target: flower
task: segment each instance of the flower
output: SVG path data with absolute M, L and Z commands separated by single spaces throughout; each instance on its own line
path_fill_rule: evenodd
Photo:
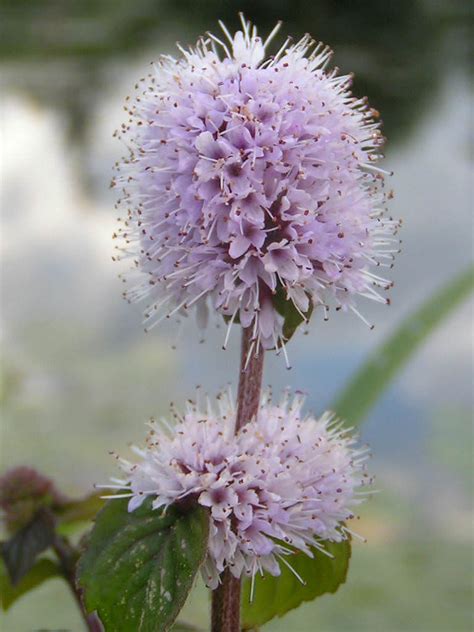
M 17 466 L 6 471 L 0 478 L 0 506 L 3 520 L 8 531 L 14 533 L 27 525 L 42 507 L 49 507 L 53 509 L 59 509 L 67 503 L 67 499 L 57 490 L 52 480 L 43 475 L 34 469 L 26 466 Z
M 116 258 L 131 257 L 139 277 L 135 286 L 123 293 L 129 302 L 148 298 L 145 320 L 147 330 L 166 318 L 196 306 L 199 322 L 206 323 L 209 308 L 225 317 L 230 331 L 233 321 L 252 328 L 254 337 L 264 348 L 281 347 L 289 337 L 284 334 L 285 314 L 275 301 L 281 298 L 306 321 L 314 308 L 320 306 L 326 318 L 329 304 L 356 312 L 355 297 L 360 295 L 385 303 L 389 302 L 378 292 L 389 288 L 390 282 L 369 270 L 371 266 L 390 267 L 399 242 L 393 237 L 400 223 L 385 217 L 384 171 L 375 165 L 384 141 L 376 119 L 378 114 L 350 92 L 352 75 L 338 76 L 337 69 L 326 70 L 332 51 L 307 36 L 291 46 L 288 39 L 274 56 L 264 57 L 279 24 L 263 44 L 254 27 L 242 18 L 242 30 L 232 36 L 221 23 L 227 43 L 210 34 L 200 39 L 194 48 L 180 49 L 182 57 L 162 56 L 150 74 L 136 85 L 137 95 L 124 106 L 130 117 L 118 133 L 128 146 L 131 153 L 116 165 L 117 174 L 112 183 L 122 191 L 118 207 L 124 210 L 116 236 L 123 241 Z
M 152 509 L 166 508 L 174 503 L 194 501 L 209 509 L 210 531 L 207 558 L 201 570 L 205 581 L 210 588 L 218 586 L 220 573 L 227 567 L 236 578 L 245 574 L 253 577 L 264 570 L 273 575 L 280 575 L 280 562 L 288 565 L 293 548 L 312 556 L 315 549 L 324 552 L 324 541 L 346 540 L 349 532 L 344 523 L 353 517 L 353 507 L 362 500 L 358 488 L 372 482 L 365 471 L 366 449 L 355 449 L 353 440 L 329 412 L 318 419 L 300 414 L 304 398 L 298 395 L 291 399 L 287 392 L 278 404 L 272 403 L 270 392 L 262 396 L 257 416 L 234 434 L 236 412 L 230 394 L 219 394 L 216 413 L 208 401 L 206 408 L 190 401 L 183 416 L 172 410 L 177 421 L 173 427 L 164 419 L 161 426 L 152 420 L 145 449 L 134 448 L 140 458 L 136 464 L 120 458 L 127 480 L 115 480 L 118 492 L 111 497 L 129 497 L 129 512 L 136 510 L 147 497 L 152 498 Z

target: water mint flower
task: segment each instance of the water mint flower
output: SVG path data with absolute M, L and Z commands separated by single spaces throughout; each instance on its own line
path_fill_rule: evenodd
M 150 74 L 138 83 L 136 96 L 126 104 L 129 119 L 118 133 L 131 152 L 118 165 L 114 183 L 121 192 L 118 258 L 130 256 L 138 273 L 137 283 L 124 293 L 129 301 L 147 299 L 146 326 L 148 330 L 166 317 L 196 308 L 200 322 L 206 323 L 208 308 L 225 316 L 229 329 L 234 321 L 253 328 L 254 339 L 265 348 L 281 347 L 285 342 L 283 299 L 306 320 L 317 306 L 326 318 L 329 305 L 359 313 L 354 305 L 357 294 L 385 303 L 382 293 L 391 283 L 370 268 L 389 266 L 398 247 L 394 235 L 399 223 L 385 216 L 384 171 L 375 165 L 383 142 L 375 112 L 368 107 L 366 100 L 353 97 L 350 91 L 352 77 L 327 68 L 332 51 L 307 36 L 294 45 L 287 40 L 274 55 L 266 56 L 278 25 L 264 43 L 253 26 L 242 18 L 242 30 L 233 35 L 222 25 L 225 41 L 211 34 L 201 38 L 193 49 L 180 48 L 181 57 L 162 56 Z
M 0 478 L 0 508 L 6 528 L 10 533 L 14 533 L 27 525 L 41 508 L 48 507 L 55 510 L 66 504 L 68 500 L 56 488 L 52 480 L 30 467 L 24 466 L 17 466 L 6 471 Z
M 129 511 L 133 512 L 149 496 L 154 509 L 165 508 L 175 503 L 196 502 L 210 509 L 210 530 L 208 556 L 202 570 L 204 579 L 209 587 L 216 588 L 222 571 L 228 567 L 235 577 L 266 571 L 274 575 L 280 574 L 280 563 L 291 565 L 291 547 L 312 556 L 314 550 L 324 555 L 324 542 L 345 540 L 349 531 L 343 524 L 353 516 L 353 509 L 361 500 L 359 488 L 371 482 L 365 470 L 366 449 L 356 449 L 354 440 L 328 412 L 319 419 L 301 413 L 303 398 L 296 395 L 292 400 L 288 393 L 276 405 L 268 392 L 263 395 L 257 416 L 235 433 L 235 411 L 230 394 L 220 394 L 216 407 L 189 402 L 183 416 L 173 410 L 176 424 L 150 422 L 151 429 L 144 449 L 134 448 L 140 458 L 135 464 L 120 458 L 120 464 L 126 475 L 125 480 L 115 480 L 117 491 L 112 497 L 129 497 Z

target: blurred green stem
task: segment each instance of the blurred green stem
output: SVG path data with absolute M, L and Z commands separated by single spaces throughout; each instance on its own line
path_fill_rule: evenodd
M 444 321 L 474 290 L 474 266 L 470 265 L 450 280 L 412 313 L 406 317 L 389 338 L 385 339 L 358 371 L 331 407 L 341 419 L 348 419 L 351 426 L 358 425 L 362 422 L 373 405 L 385 390 L 390 382 L 413 356 L 418 347 L 427 340 L 432 331 Z
M 237 399 L 237 409 L 235 430 L 236 434 L 241 427 L 251 420 L 258 412 L 263 373 L 264 351 L 261 347 L 255 348 L 255 343 L 252 339 L 252 331 L 250 327 L 242 330 L 242 341 L 239 380 Z M 221 574 L 221 582 L 217 589 L 212 592 L 212 600 L 211 627 L 212 632 L 240 632 L 240 614 L 241 580 L 233 577 L 228 568 Z

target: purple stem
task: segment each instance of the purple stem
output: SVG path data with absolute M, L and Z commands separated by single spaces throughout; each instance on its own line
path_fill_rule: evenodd
M 60 536 L 56 536 L 53 546 L 54 551 L 59 560 L 64 578 L 69 586 L 72 593 L 77 603 L 87 629 L 90 632 L 103 632 L 104 629 L 99 619 L 94 613 L 88 614 L 85 609 L 82 599 L 82 591 L 78 587 L 76 581 L 76 572 L 77 552 L 69 543 L 66 539 Z
M 242 341 L 239 380 L 237 399 L 237 410 L 235 432 L 248 422 L 257 414 L 259 406 L 263 372 L 264 352 L 262 348 L 254 349 L 254 343 L 252 339 L 252 328 L 242 329 Z M 233 577 L 227 568 L 221 576 L 221 584 L 212 592 L 211 632 L 240 632 L 240 610 L 241 580 Z

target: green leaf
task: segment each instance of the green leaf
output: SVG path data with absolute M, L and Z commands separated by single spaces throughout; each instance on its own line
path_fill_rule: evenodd
M 28 573 L 35 563 L 37 556 L 53 544 L 55 537 L 55 530 L 54 519 L 50 511 L 41 508 L 35 515 L 32 520 L 7 541 L 2 543 L 1 548 L 2 557 L 4 562 L 12 583 L 16 584 Z
M 470 267 L 446 285 L 412 314 L 404 320 L 391 337 L 377 349 L 357 373 L 331 407 L 341 418 L 347 419 L 351 426 L 360 423 L 395 375 L 401 370 L 428 336 L 474 289 L 474 269 Z
M 287 298 L 284 288 L 280 286 L 277 289 L 276 293 L 272 298 L 273 305 L 278 313 L 284 318 L 282 333 L 286 341 L 289 341 L 299 326 L 304 322 L 309 321 L 313 310 L 313 306 L 310 299 L 308 311 L 304 315 L 299 312 L 292 301 Z
M 97 493 L 78 500 L 70 501 L 63 504 L 60 509 L 56 510 L 59 526 L 64 527 L 70 527 L 78 523 L 84 522 L 92 520 L 104 505 L 104 501 L 101 497 L 101 493 Z
M 29 592 L 49 579 L 62 576 L 60 568 L 56 563 L 49 559 L 39 559 L 26 575 L 15 585 L 12 584 L 6 568 L 2 560 L 0 563 L 0 603 L 3 610 L 8 610 L 20 597 Z
M 303 553 L 298 552 L 286 559 L 305 582 L 304 584 L 281 562 L 281 576 L 276 577 L 266 574 L 262 577 L 258 575 L 255 580 L 253 601 L 250 602 L 251 581 L 246 579 L 243 586 L 242 603 L 242 623 L 243 629 L 250 629 L 262 625 L 275 617 L 280 617 L 289 611 L 298 607 L 301 603 L 312 600 L 326 593 L 334 593 L 346 579 L 351 552 L 351 545 L 349 540 L 338 543 L 324 543 L 325 550 L 334 557 L 330 557 L 313 548 L 314 558 L 309 557 Z
M 79 562 L 78 572 L 79 582 L 84 591 L 84 602 L 89 613 L 96 610 L 106 629 L 116 632 L 152 632 L 169 630 L 180 610 L 191 588 L 195 576 L 206 554 L 208 538 L 209 519 L 207 511 L 198 505 L 183 512 L 175 506 L 169 507 L 166 512 L 161 509 L 151 510 L 151 499 L 147 499 L 139 509 L 129 513 L 127 499 L 108 501 L 98 515 L 85 552 Z

